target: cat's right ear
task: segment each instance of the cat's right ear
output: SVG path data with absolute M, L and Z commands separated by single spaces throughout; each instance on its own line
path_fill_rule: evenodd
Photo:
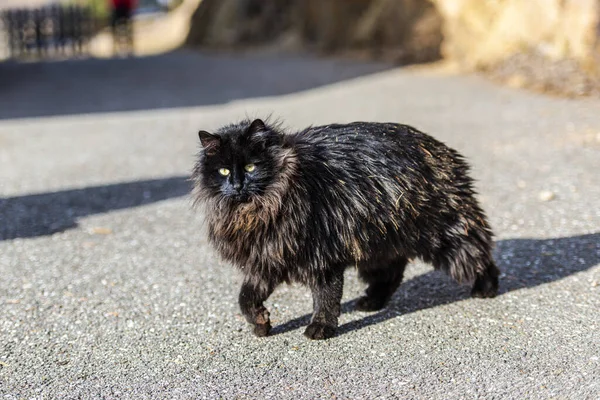
M 219 146 L 220 146 L 221 140 L 219 136 L 208 132 L 203 130 L 198 133 L 201 144 L 204 150 L 207 155 L 211 155 L 215 154 Z

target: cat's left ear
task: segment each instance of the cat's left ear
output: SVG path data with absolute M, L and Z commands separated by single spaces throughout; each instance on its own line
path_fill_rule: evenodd
M 266 124 L 260 119 L 255 119 L 246 130 L 246 134 L 249 139 L 254 143 L 260 146 L 264 149 L 267 147 L 275 145 L 279 142 L 280 136 L 275 132 L 266 126 Z
M 206 131 L 200 130 L 198 134 L 203 148 L 207 155 L 212 155 L 216 153 L 216 151 L 220 145 L 222 139 L 218 135 L 212 134 Z
M 258 132 L 265 131 L 267 130 L 265 123 L 260 119 L 255 119 L 250 125 L 247 130 L 248 135 L 252 135 Z

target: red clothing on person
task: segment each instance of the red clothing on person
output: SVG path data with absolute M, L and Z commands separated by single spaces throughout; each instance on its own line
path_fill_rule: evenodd
M 137 4 L 137 0 L 110 0 L 114 8 L 125 7 L 129 9 L 134 9 Z

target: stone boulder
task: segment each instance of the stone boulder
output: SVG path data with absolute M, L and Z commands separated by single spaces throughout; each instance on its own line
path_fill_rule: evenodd
M 282 45 L 328 53 L 353 52 L 375 58 L 391 59 L 404 63 L 428 61 L 443 57 L 456 61 L 466 69 L 488 69 L 520 54 L 532 53 L 549 61 L 572 60 L 585 71 L 593 74 L 599 67 L 600 0 L 202 0 L 192 19 L 192 25 L 187 40 L 188 45 L 218 48 L 234 48 L 261 45 Z
M 532 51 L 542 54 L 552 60 L 577 59 L 585 65 L 598 64 L 600 24 L 600 0 L 432 0 L 444 19 L 444 34 L 443 53 L 446 57 L 460 61 L 467 68 L 479 68 L 495 64 L 515 54 Z
M 402 62 L 415 62 L 439 59 L 442 39 L 442 20 L 434 5 L 428 0 L 215 0 L 203 0 L 196 11 L 187 41 L 188 45 L 218 48 L 232 48 L 277 43 L 293 43 L 297 46 L 326 53 L 361 52 L 380 58 L 390 58 Z M 292 36 L 294 40 L 281 40 Z

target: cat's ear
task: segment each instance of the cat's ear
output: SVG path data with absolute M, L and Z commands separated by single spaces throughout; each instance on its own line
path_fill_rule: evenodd
M 264 149 L 267 147 L 275 145 L 279 142 L 280 136 L 275 132 L 266 126 L 266 124 L 260 119 L 255 119 L 246 130 L 246 134 L 249 139 L 254 143 L 260 145 Z
M 251 135 L 261 131 L 266 131 L 267 129 L 265 123 L 260 119 L 255 119 L 250 125 L 246 132 L 250 135 Z
M 198 134 L 203 148 L 207 155 L 211 155 L 216 153 L 216 151 L 220 145 L 222 139 L 218 135 L 212 134 L 206 131 L 200 130 Z

